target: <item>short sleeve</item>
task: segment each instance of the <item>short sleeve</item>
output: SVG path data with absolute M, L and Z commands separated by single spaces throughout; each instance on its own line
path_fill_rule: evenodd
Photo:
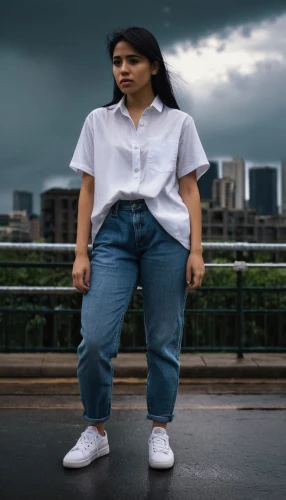
M 197 181 L 210 167 L 210 163 L 209 163 L 197 132 L 194 120 L 191 116 L 188 116 L 185 121 L 181 134 L 178 152 L 177 175 L 180 180 L 180 178 L 196 169 Z
M 94 160 L 93 162 L 94 154 L 94 144 L 93 129 L 91 121 L 91 115 L 88 115 L 84 122 L 73 156 L 69 166 L 71 168 L 77 173 L 82 174 L 84 172 L 94 176 Z

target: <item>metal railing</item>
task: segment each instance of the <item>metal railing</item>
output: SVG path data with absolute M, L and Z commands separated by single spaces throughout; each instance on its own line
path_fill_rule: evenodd
M 245 315 L 261 313 L 261 309 L 250 308 L 246 309 L 244 305 L 244 295 L 249 292 L 264 293 L 274 293 L 285 297 L 286 287 L 280 286 L 269 287 L 261 286 L 243 286 L 243 272 L 252 268 L 286 268 L 286 262 L 253 263 L 243 260 L 244 252 L 253 251 L 286 251 L 286 243 L 279 244 L 238 242 L 227 243 L 223 242 L 204 242 L 203 250 L 236 251 L 236 261 L 227 263 L 205 263 L 206 268 L 222 269 L 227 268 L 236 271 L 236 286 L 203 286 L 188 293 L 196 296 L 206 292 L 236 292 L 236 308 L 215 309 L 194 307 L 185 309 L 185 315 L 205 315 L 210 312 L 213 316 L 219 315 L 232 316 L 235 320 L 235 325 L 237 344 L 231 346 L 199 345 L 191 346 L 187 339 L 186 324 L 182 345 L 182 351 L 212 351 L 237 352 L 237 358 L 243 358 L 243 352 L 286 352 L 286 307 L 263 309 L 263 316 L 276 314 L 279 319 L 277 346 L 258 346 L 244 345 L 245 329 Z M 60 351 L 76 351 L 76 346 L 72 346 L 70 341 L 71 335 L 68 336 L 68 345 L 63 347 L 53 346 L 39 346 L 27 348 L 27 344 L 16 347 L 9 346 L 9 323 L 5 314 L 37 314 L 39 329 L 41 325 L 39 315 L 52 316 L 51 326 L 53 330 L 53 337 L 57 338 L 57 317 L 65 314 L 69 315 L 68 325 L 70 326 L 70 315 L 80 315 L 80 308 L 63 308 L 59 306 L 53 300 L 51 309 L 37 307 L 33 309 L 17 307 L 0 307 L 0 316 L 2 327 L 2 348 L 0 345 L 0 351 Z M 81 294 L 78 290 L 69 286 L 0 286 L 0 294 L 7 296 L 19 296 L 24 295 L 49 296 Z M 61 253 L 74 252 L 75 244 L 21 243 L 0 242 L 0 256 L 2 250 L 16 250 L 20 252 L 28 251 Z M 71 268 L 73 262 L 5 262 L 0 262 L 0 267 L 18 268 L 22 267 L 33 268 Z M 133 332 L 132 341 L 124 347 L 120 347 L 121 351 L 132 351 L 145 350 L 143 343 L 139 345 L 134 342 L 135 331 Z M 128 313 L 143 314 L 143 308 L 130 309 Z M 143 290 L 138 285 L 137 290 Z M 89 245 L 89 251 L 93 247 Z

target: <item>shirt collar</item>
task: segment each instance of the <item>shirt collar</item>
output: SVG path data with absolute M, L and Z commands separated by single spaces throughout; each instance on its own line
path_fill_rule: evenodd
M 114 112 L 112 113 L 116 113 L 116 112 L 119 108 L 123 114 L 127 114 L 128 111 L 125 105 L 125 94 L 124 94 L 120 101 L 112 108 L 107 108 L 110 109 Z M 160 112 L 162 111 L 163 107 L 163 103 L 158 94 L 157 94 L 150 106 L 155 108 Z

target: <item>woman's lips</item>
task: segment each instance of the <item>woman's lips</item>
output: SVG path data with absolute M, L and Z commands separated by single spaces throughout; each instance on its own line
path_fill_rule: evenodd
M 132 81 L 123 81 L 122 80 L 121 85 L 127 85 L 132 83 Z

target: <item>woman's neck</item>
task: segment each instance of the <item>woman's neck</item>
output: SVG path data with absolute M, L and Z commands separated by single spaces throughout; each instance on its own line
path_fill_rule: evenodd
M 155 97 L 155 96 L 153 91 L 151 87 L 150 91 L 139 94 L 135 93 L 131 94 L 126 94 L 125 99 L 125 105 L 129 112 L 130 111 L 140 111 L 145 109 L 151 105 Z

